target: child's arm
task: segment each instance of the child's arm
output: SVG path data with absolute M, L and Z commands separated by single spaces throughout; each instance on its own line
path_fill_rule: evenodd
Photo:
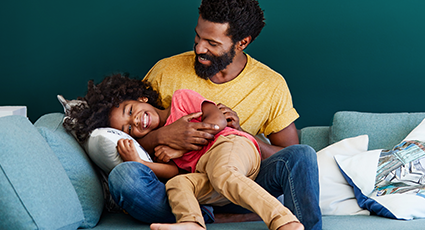
M 132 140 L 126 139 L 120 139 L 117 144 L 117 149 L 123 161 L 133 161 L 141 163 L 147 166 L 154 172 L 157 177 L 161 178 L 168 179 L 173 177 L 179 173 L 178 167 L 171 161 L 167 163 L 148 162 L 141 159 L 138 154 L 135 146 Z
M 227 126 L 227 122 L 225 117 L 224 115 L 216 105 L 210 102 L 206 101 L 205 100 L 202 104 L 202 122 L 211 124 L 216 125 L 217 125 L 218 129 L 212 130 L 206 130 L 206 132 L 208 132 L 214 135 L 221 131 L 222 130 Z

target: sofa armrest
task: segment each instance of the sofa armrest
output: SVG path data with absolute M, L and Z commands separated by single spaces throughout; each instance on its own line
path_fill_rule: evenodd
M 317 151 L 318 151 L 329 145 L 329 137 L 330 127 L 328 126 L 315 126 L 311 127 L 306 127 L 301 129 L 300 136 L 300 142 L 301 144 L 305 144 L 310 146 Z

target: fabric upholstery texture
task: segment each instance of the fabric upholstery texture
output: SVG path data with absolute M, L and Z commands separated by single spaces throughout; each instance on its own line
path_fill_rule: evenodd
M 366 134 L 369 136 L 369 149 L 390 149 L 395 145 L 401 142 L 409 133 L 412 130 L 425 118 L 425 113 L 368 113 L 360 112 L 343 111 L 335 113 L 331 129 L 329 139 L 329 145 L 346 138 Z
M 38 130 L 46 140 L 47 142 L 62 164 L 71 182 L 74 187 L 80 201 L 84 215 L 84 221 L 79 228 L 92 228 L 98 223 L 104 207 L 103 191 L 99 176 L 96 171 L 95 167 L 83 149 L 74 138 L 71 134 L 66 131 L 62 126 L 63 114 L 59 113 L 45 115 L 38 119 L 35 124 Z
M 329 145 L 329 137 L 330 127 L 328 126 L 316 126 L 314 127 L 308 127 L 302 128 L 299 135 L 301 144 L 302 143 L 309 143 L 310 146 L 317 151 L 318 151 Z
M 62 165 L 47 143 L 28 119 L 22 116 L 9 116 L 0 118 L 0 208 L 0 229 L 76 229 L 82 223 L 84 218 L 82 209 L 77 195 Z

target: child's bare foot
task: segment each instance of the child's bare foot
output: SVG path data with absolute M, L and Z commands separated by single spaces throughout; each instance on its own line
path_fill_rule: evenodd
M 291 222 L 289 223 L 284 225 L 278 228 L 278 230 L 304 230 L 304 226 L 301 223 L 297 222 Z
M 151 230 L 205 230 L 203 227 L 198 224 L 194 222 L 180 222 L 182 223 L 164 224 L 151 224 L 150 227 Z

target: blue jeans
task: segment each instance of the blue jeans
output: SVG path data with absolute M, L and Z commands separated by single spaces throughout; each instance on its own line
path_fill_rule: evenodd
M 322 227 L 321 212 L 319 206 L 319 189 L 317 159 L 315 151 L 311 147 L 304 145 L 295 145 L 283 149 L 267 159 L 262 161 L 259 173 L 255 181 L 272 195 L 277 197 L 284 193 L 284 205 L 293 212 L 305 227 L 306 230 L 311 229 L 320 230 Z M 171 211 L 165 189 L 165 184 L 158 180 L 150 169 L 142 164 L 134 162 L 125 162 L 115 167 L 109 175 L 109 183 L 111 195 L 116 202 L 133 217 L 143 222 L 149 223 L 160 222 L 158 223 L 175 222 L 175 218 Z M 227 205 L 225 208 L 232 212 L 237 212 L 241 213 L 246 212 L 233 205 Z M 212 217 L 207 208 L 203 207 L 204 218 L 208 219 Z M 212 221 L 205 220 L 207 223 Z

